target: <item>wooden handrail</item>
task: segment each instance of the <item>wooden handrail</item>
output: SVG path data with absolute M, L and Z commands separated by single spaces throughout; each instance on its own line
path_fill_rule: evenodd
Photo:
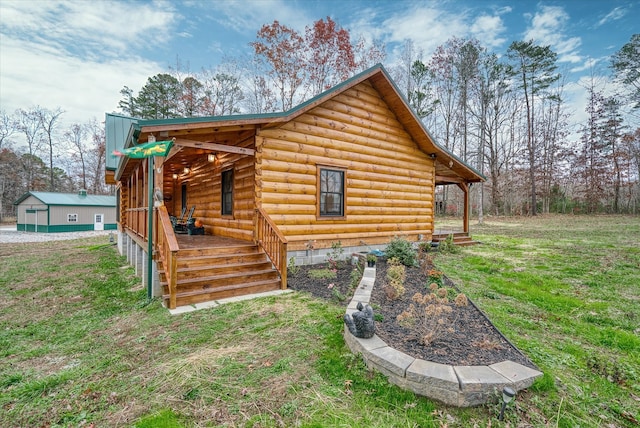
M 162 262 L 168 284 L 169 294 L 169 309 L 176 309 L 177 286 L 177 255 L 179 247 L 173 228 L 166 206 L 160 205 L 157 211 L 158 215 L 157 228 L 157 246 L 158 254 Z
M 287 240 L 275 224 L 270 218 L 267 213 L 260 208 L 256 208 L 256 212 L 254 228 L 254 238 L 258 244 L 262 247 L 281 276 L 281 289 L 287 289 Z
M 148 228 L 147 224 L 148 220 L 148 211 L 147 207 L 139 207 L 135 208 L 130 208 L 126 209 L 127 221 L 126 227 L 134 233 L 140 237 L 146 240 L 147 238 Z

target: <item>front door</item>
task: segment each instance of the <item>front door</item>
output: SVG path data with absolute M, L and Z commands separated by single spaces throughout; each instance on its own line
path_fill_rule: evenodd
M 94 217 L 94 230 L 98 230 L 100 231 L 104 230 L 104 218 L 103 214 L 95 214 Z

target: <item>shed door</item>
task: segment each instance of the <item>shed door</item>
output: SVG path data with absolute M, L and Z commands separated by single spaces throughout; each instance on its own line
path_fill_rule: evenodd
M 103 218 L 104 218 L 103 214 L 95 214 L 94 217 L 94 230 L 100 230 L 100 231 L 104 230 L 104 222 Z

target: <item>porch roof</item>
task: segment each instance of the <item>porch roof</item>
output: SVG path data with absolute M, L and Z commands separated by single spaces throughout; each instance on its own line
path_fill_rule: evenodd
M 254 136 L 257 129 L 273 127 L 288 122 L 341 93 L 367 80 L 380 94 L 394 112 L 401 123 L 423 151 L 436 159 L 436 184 L 446 184 L 480 182 L 486 180 L 483 175 L 436 142 L 410 106 L 382 65 L 378 64 L 285 112 L 237 115 L 144 120 L 134 120 L 128 118 L 129 132 L 124 143 L 124 148 L 146 141 L 151 134 L 161 138 L 182 138 L 206 149 L 209 144 L 227 144 Z M 121 157 L 115 179 L 121 178 L 127 163 L 132 163 L 130 159 Z

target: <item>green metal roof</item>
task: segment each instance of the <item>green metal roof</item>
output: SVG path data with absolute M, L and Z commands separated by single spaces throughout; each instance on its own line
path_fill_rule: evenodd
M 30 196 L 33 196 L 42 202 L 43 204 L 57 206 L 91 206 L 112 207 L 116 206 L 116 196 L 90 195 L 82 196 L 79 194 L 31 191 L 26 193 L 13 203 L 17 206 Z
M 120 162 L 121 158 L 113 154 L 114 150 L 123 151 L 127 137 L 132 124 L 137 122 L 138 119 L 106 112 L 105 119 L 106 154 L 105 158 L 106 170 L 116 170 Z
M 376 64 L 370 68 L 361 72 L 325 91 L 303 102 L 284 112 L 273 112 L 257 114 L 241 114 L 221 116 L 192 117 L 184 118 L 134 120 L 134 126 L 139 129 L 144 126 L 184 124 L 207 122 L 247 121 L 268 122 L 274 119 L 285 118 L 303 109 L 307 106 L 322 98 L 343 88 L 351 85 L 353 81 L 358 81 L 362 76 L 370 74 L 374 71 L 379 69 L 384 71 L 382 64 Z

